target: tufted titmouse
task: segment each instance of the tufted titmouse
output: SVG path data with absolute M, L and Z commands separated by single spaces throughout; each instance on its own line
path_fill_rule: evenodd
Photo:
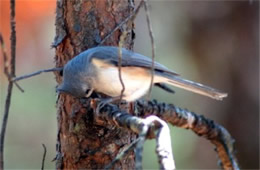
M 122 85 L 119 78 L 118 67 L 118 62 L 119 48 L 107 46 L 97 47 L 89 49 L 81 53 L 68 62 L 64 67 L 63 74 L 63 83 L 56 89 L 60 92 L 65 92 L 77 97 L 89 97 L 92 92 L 94 91 L 102 93 L 113 98 L 120 97 L 122 88 Z M 148 91 L 150 86 L 152 73 L 151 71 L 152 61 L 150 58 L 134 52 L 122 48 L 121 75 L 125 88 L 122 98 L 127 101 L 134 101 L 145 95 Z M 227 94 L 207 86 L 181 78 L 178 74 L 170 70 L 156 61 L 154 64 L 154 84 L 169 92 L 174 92 L 170 88 L 165 85 L 166 84 L 172 85 L 190 91 L 219 100 L 227 96 Z

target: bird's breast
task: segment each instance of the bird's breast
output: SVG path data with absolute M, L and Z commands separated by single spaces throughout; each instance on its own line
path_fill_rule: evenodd
M 123 95 L 123 99 L 129 101 L 133 101 L 138 99 L 147 93 L 148 90 L 150 86 L 151 79 L 151 75 L 150 70 L 144 69 L 146 68 L 136 67 L 121 67 L 121 75 L 125 88 Z M 98 67 L 97 69 L 97 73 L 95 82 L 93 84 L 96 91 L 100 92 L 112 97 L 120 96 L 121 95 L 122 85 L 119 78 L 119 71 L 117 67 L 113 66 L 106 66 L 102 67 Z

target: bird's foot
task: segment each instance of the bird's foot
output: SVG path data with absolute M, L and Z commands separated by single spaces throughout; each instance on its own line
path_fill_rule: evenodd
M 97 106 L 95 110 L 97 114 L 99 114 L 101 110 L 102 109 L 103 109 L 105 105 L 116 101 L 120 99 L 120 95 L 119 97 L 114 97 L 102 99 L 100 99 L 99 104 L 98 102 Z

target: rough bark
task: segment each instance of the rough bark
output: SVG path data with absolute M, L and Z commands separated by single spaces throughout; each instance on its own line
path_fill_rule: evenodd
M 121 151 L 125 145 L 130 144 L 135 137 L 133 133 L 107 125 L 103 122 L 94 122 L 92 113 L 83 108 L 79 100 L 68 95 L 59 95 L 57 101 L 57 124 L 58 122 L 56 167 L 58 169 L 101 169 L 110 162 L 115 157 L 117 153 Z M 55 59 L 57 68 L 66 64 L 72 58 L 81 52 L 87 49 L 98 45 L 105 36 L 117 25 L 133 11 L 134 8 L 132 0 L 93 0 L 69 0 L 57 0 L 56 23 L 56 36 L 53 45 L 56 49 L 56 54 Z M 134 154 L 132 153 L 115 165 L 115 169 L 134 169 Z M 131 49 L 133 45 L 134 34 L 133 30 L 134 24 L 131 22 L 124 27 L 124 31 L 127 31 L 127 37 L 125 41 L 125 47 Z M 123 28 L 114 33 L 105 44 L 117 46 L 119 42 L 120 36 Z M 62 79 L 61 75 L 56 75 L 56 79 L 59 85 Z

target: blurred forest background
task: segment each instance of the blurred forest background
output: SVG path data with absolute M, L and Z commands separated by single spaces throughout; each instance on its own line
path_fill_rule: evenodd
M 183 77 L 206 84 L 229 93 L 228 97 L 221 102 L 177 89 L 174 96 L 156 88 L 153 89 L 153 97 L 159 100 L 179 106 L 204 115 L 225 127 L 236 140 L 235 146 L 237 156 L 242 169 L 259 169 L 259 1 L 176 1 L 170 0 L 166 1 L 152 0 L 150 4 L 151 17 L 156 43 L 156 60 L 182 75 Z M 56 84 L 53 74 L 49 73 L 19 82 L 25 90 L 25 94 L 14 88 L 5 144 L 5 165 L 7 169 L 40 169 L 43 152 L 42 143 L 47 146 L 46 168 L 54 169 L 55 163 L 50 161 L 55 157 L 56 129 L 56 114 L 55 103 L 56 99 L 55 88 Z M 17 76 L 29 73 L 41 69 L 54 67 L 54 51 L 51 47 L 55 33 L 55 14 L 56 0 L 17 0 L 16 12 L 17 34 Z M 203 138 L 198 137 L 188 130 L 171 127 L 173 148 L 178 169 L 216 169 L 218 160 L 213 146 Z M 134 50 L 147 56 L 151 56 L 151 47 L 143 9 L 136 19 L 136 37 Z M 8 52 L 10 43 L 9 38 L 10 33 L 9 14 L 9 0 L 0 0 L 0 30 L 3 34 Z M 145 169 L 159 169 L 154 151 L 155 141 L 148 141 L 145 147 L 143 164 Z M 0 115 L 2 120 L 7 86 L 7 80 L 1 69 L 0 78 Z M 3 64 L 1 55 L 0 61 L 2 69 Z

